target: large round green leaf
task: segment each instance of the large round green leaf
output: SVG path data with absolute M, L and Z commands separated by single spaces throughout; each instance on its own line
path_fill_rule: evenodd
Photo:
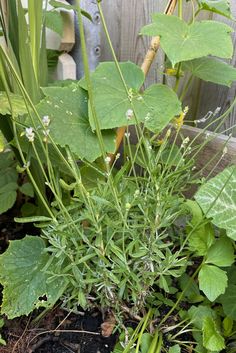
M 38 104 L 37 109 L 41 117 L 48 116 L 51 120 L 49 127 L 51 135 L 55 142 L 62 147 L 69 146 L 72 151 L 80 158 L 92 161 L 101 156 L 101 152 L 96 134 L 91 129 L 88 118 L 88 102 L 87 93 L 80 87 L 75 82 L 65 87 L 53 87 L 43 88 L 43 92 L 47 97 Z M 103 133 L 103 139 L 105 146 L 106 152 L 114 152 L 115 147 L 113 131 L 107 131 Z
M 119 64 L 126 86 L 120 76 L 115 64 L 110 62 L 101 63 L 91 76 L 94 101 L 97 116 L 101 129 L 106 129 L 135 124 L 138 122 L 146 122 L 146 127 L 152 131 L 159 131 L 167 125 L 173 117 L 181 112 L 181 104 L 176 94 L 169 87 L 162 85 L 152 85 L 140 95 L 139 91 L 144 81 L 144 75 L 141 69 L 131 62 L 127 62 Z M 95 129 L 95 125 L 91 111 L 89 117 L 92 129 Z M 84 79 L 79 82 L 84 89 L 88 89 Z
M 210 55 L 217 56 L 223 58 L 231 58 L 233 54 L 233 46 L 230 33 L 233 31 L 231 27 L 223 23 L 210 20 L 195 22 L 188 24 L 182 20 L 175 16 L 170 16 L 162 14 L 153 14 L 153 23 L 142 28 L 141 33 L 145 35 L 154 36 L 160 36 L 161 47 L 167 55 L 173 66 L 179 62 L 190 60 Z

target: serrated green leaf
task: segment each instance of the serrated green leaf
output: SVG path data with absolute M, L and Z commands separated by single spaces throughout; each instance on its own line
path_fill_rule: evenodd
M 230 65 L 224 62 L 217 59 L 208 57 L 196 59 L 184 62 L 182 68 L 183 70 L 191 72 L 195 76 L 203 80 L 230 87 L 232 82 L 236 80 L 236 69 Z
M 65 87 L 51 87 L 43 88 L 43 92 L 47 97 L 38 104 L 37 109 L 42 118 L 45 114 L 50 117 L 51 121 L 49 128 L 50 128 L 50 133 L 55 142 L 62 147 L 69 146 L 72 152 L 74 152 L 79 158 L 93 161 L 101 155 L 99 144 L 96 133 L 91 130 L 88 119 L 87 102 L 87 95 L 85 91 L 79 87 L 75 82 L 70 85 Z M 114 138 L 115 137 L 114 132 L 109 130 L 103 133 L 103 139 L 105 146 L 106 152 L 114 152 L 115 147 Z
M 27 108 L 26 108 L 24 100 L 22 96 L 16 94 L 10 93 L 9 95 L 11 102 L 12 107 L 14 115 L 15 116 L 22 115 L 26 113 L 27 113 Z M 11 115 L 12 113 L 8 98 L 5 92 L 0 92 L 0 114 L 3 115 L 7 115 L 7 114 Z
M 153 18 L 153 23 L 142 28 L 141 33 L 145 35 L 154 36 L 160 36 L 160 43 L 162 48 L 170 60 L 173 66 L 179 62 L 185 61 L 207 56 L 209 55 L 216 56 L 223 58 L 231 58 L 233 54 L 233 46 L 230 34 L 233 30 L 226 24 L 210 20 L 195 22 L 188 24 L 182 20 L 175 16 L 170 16 L 162 14 L 155 14 L 151 17 Z
M 211 351 L 221 351 L 224 347 L 225 349 L 225 344 L 224 339 L 220 333 L 215 321 L 210 317 L 206 317 L 204 320 L 203 325 L 203 343 L 204 347 Z
M 195 198 L 201 207 L 204 213 L 206 213 L 208 218 L 212 218 L 212 223 L 217 226 L 226 230 L 228 236 L 233 239 L 236 240 L 236 174 L 236 166 L 231 167 L 227 168 L 222 172 L 201 186 L 198 192 L 196 193 Z
M 0 194 L 0 214 L 1 214 L 12 208 L 16 200 L 17 194 L 15 190 L 11 190 L 13 191 L 9 191 Z
M 229 284 L 228 288 L 227 288 L 225 293 L 219 297 L 217 301 L 221 303 L 223 307 L 224 313 L 231 318 L 236 321 L 236 285 L 234 284 Z
M 63 32 L 63 21 L 60 12 L 54 11 L 46 11 L 45 14 L 45 26 L 55 32 L 61 36 L 62 36 Z
M 222 267 L 227 266 L 225 267 L 232 265 L 234 262 L 234 249 L 231 240 L 225 237 L 223 237 L 219 239 L 209 248 L 206 259 L 206 263 L 211 263 L 218 266 Z
M 25 239 L 12 241 L 9 246 L 6 252 L 0 256 L 0 265 L 1 269 L 0 276 L 0 281 L 4 287 L 3 294 L 3 299 L 1 311 L 2 313 L 7 315 L 9 319 L 23 315 L 27 315 L 36 308 L 41 307 L 50 307 L 55 303 L 64 291 L 66 284 L 65 280 L 61 277 L 47 283 L 48 275 L 42 271 L 48 260 L 49 255 L 44 252 L 45 248 L 45 243 L 41 238 L 34 236 L 26 236 Z M 46 295 L 46 300 L 40 299 Z
M 211 317 L 212 319 L 216 319 L 217 317 L 216 313 L 214 310 L 207 306 L 201 305 L 197 306 L 193 306 L 188 310 L 188 314 L 195 327 L 201 330 L 203 326 L 203 322 L 206 317 Z
M 227 285 L 228 280 L 226 272 L 222 270 L 215 266 L 210 265 L 206 265 L 204 264 L 201 269 L 199 273 L 198 280 L 199 278 L 199 287 L 210 301 L 214 301 L 217 297 L 225 292 Z
M 137 122 L 145 122 L 147 128 L 153 131 L 160 131 L 168 124 L 173 117 L 181 112 L 181 104 L 176 95 L 171 89 L 166 86 L 157 84 L 151 86 L 141 95 L 139 91 L 144 81 L 144 75 L 141 69 L 131 62 L 120 63 L 120 68 L 128 89 L 128 93 L 114 63 L 108 62 L 100 64 L 91 76 L 96 112 L 101 129 L 115 128 L 120 126 L 133 125 Z M 89 117 L 92 130 L 96 128 L 90 111 Z M 80 81 L 81 88 L 88 89 L 84 79 Z M 135 113 L 137 119 L 135 119 Z
M 32 197 L 34 196 L 34 189 L 32 185 L 33 184 L 26 182 L 28 183 L 24 183 L 20 188 L 19 186 L 19 189 L 23 194 L 27 196 Z
M 229 18 L 232 18 L 231 10 L 230 8 L 230 4 L 229 0 L 198 0 L 199 3 L 203 9 L 219 14 Z

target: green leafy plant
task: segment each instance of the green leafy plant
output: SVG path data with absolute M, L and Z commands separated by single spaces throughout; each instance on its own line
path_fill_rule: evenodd
M 153 23 L 140 30 L 143 35 L 160 36 L 160 45 L 167 57 L 164 75 L 174 78 L 169 84 L 156 84 L 141 91 L 145 76 L 141 69 L 131 62 L 119 63 L 114 54 L 114 62 L 101 63 L 93 73 L 89 73 L 82 19 L 83 12 L 78 0 L 73 8 L 78 12 L 85 76 L 81 81 L 59 83 L 37 91 L 41 97 L 36 99 L 30 94 L 26 78 L 16 70 L 14 59 L 2 49 L 2 64 L 12 75 L 15 91 L 9 85 L 5 72 L 1 74 L 4 92 L 0 97 L 3 103 L 2 114 L 11 115 L 13 146 L 17 149 L 26 172 L 47 214 L 15 219 L 19 222 L 35 222 L 41 229 L 41 237 L 27 235 L 24 239 L 11 242 L 6 252 L 0 256 L 0 282 L 4 285 L 2 312 L 10 318 L 28 314 L 40 306 L 50 308 L 60 299 L 63 306 L 73 310 L 79 305 L 84 309 L 95 306 L 109 307 L 121 326 L 125 313 L 136 316 L 146 308 L 146 312 L 123 349 L 120 341 L 114 351 L 142 353 L 164 352 L 178 353 L 185 349 L 203 353 L 219 352 L 225 349 L 231 352 L 235 344 L 235 307 L 227 302 L 235 297 L 235 216 L 235 167 L 231 166 L 210 180 L 201 180 L 199 171 L 195 171 L 196 159 L 212 137 L 206 138 L 200 146 L 196 144 L 196 138 L 191 141 L 182 134 L 181 129 L 189 109 L 181 107 L 190 83 L 195 77 L 208 81 L 229 86 L 236 78 L 234 68 L 216 58 L 231 58 L 233 53 L 231 27 L 216 21 L 196 21 L 197 14 L 204 9 L 231 17 L 227 2 L 196 1 L 198 8 L 189 24 L 182 19 L 182 1 L 179 1 L 178 18 L 154 13 Z M 116 128 L 124 132 L 122 156 L 117 151 Z M 32 171 L 35 164 L 41 173 L 44 192 Z M 194 198 L 189 200 L 185 194 L 193 186 L 199 186 Z M 111 45 L 100 2 L 97 3 L 108 41 Z M 223 115 L 216 118 L 218 131 L 233 105 Z M 134 127 L 136 137 L 130 136 L 129 125 Z M 25 29 L 22 11 L 19 7 L 19 15 Z M 31 48 L 36 53 L 39 49 L 36 43 Z M 147 330 L 153 319 L 153 331 Z M 225 154 L 225 148 L 218 157 L 222 159 Z M 37 65 L 37 60 L 33 60 L 33 70 Z M 54 7 L 62 6 L 53 0 Z

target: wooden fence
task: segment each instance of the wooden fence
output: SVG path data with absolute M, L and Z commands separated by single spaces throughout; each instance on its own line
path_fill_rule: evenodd
M 150 38 L 141 36 L 139 34 L 141 27 L 151 22 L 151 14 L 154 12 L 163 12 L 168 0 L 104 0 L 102 3 L 104 13 L 111 38 L 115 51 L 119 61 L 123 61 L 130 60 L 140 65 L 149 46 L 150 42 Z M 196 119 L 202 118 L 208 111 L 215 111 L 216 107 L 221 107 L 221 112 L 225 111 L 231 104 L 236 94 L 236 83 L 230 88 L 200 81 L 197 78 L 193 83 L 186 98 L 186 103 L 190 108 L 189 117 Z M 146 81 L 146 85 L 162 81 L 162 72 L 163 55 L 160 51 L 154 64 L 153 64 Z M 232 129 L 236 122 L 236 107 L 229 116 L 226 123 L 221 128 L 221 132 L 227 129 L 226 134 L 233 133 L 236 137 L 236 129 Z M 108 61 L 113 59 L 105 37 L 104 32 L 101 35 L 101 61 Z M 236 23 L 218 15 L 214 15 L 213 19 L 218 19 L 230 25 L 236 30 Z M 185 5 L 184 17 L 189 18 L 191 14 L 191 2 Z M 236 0 L 231 0 L 231 4 L 234 15 L 236 19 Z M 204 12 L 200 18 L 208 18 L 210 12 Z M 231 64 L 236 65 L 236 50 Z M 233 37 L 236 48 L 236 34 L 234 33 Z

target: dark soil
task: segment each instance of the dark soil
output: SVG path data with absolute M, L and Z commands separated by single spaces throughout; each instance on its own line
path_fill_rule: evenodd
M 101 335 L 101 325 L 103 321 L 102 314 L 98 311 L 83 312 L 76 314 L 68 313 L 60 308 L 56 308 L 48 313 L 36 324 L 34 323 L 37 318 L 35 315 L 34 319 L 25 317 L 9 321 L 6 320 L 5 326 L 2 330 L 2 334 L 8 345 L 0 348 L 0 353 L 75 353 L 110 353 L 115 345 L 117 337 L 116 334 L 106 338 Z
M 56 308 L 46 314 L 38 321 L 40 312 L 34 312 L 31 317 L 23 317 L 12 320 L 8 320 L 4 318 L 5 324 L 1 331 L 2 336 L 7 342 L 7 346 L 0 346 L 0 353 L 111 353 L 117 339 L 117 333 L 106 338 L 101 335 L 101 325 L 103 322 L 102 314 L 97 310 L 85 312 L 80 312 L 77 314 L 67 312 L 59 308 Z M 4 252 L 8 246 L 10 240 L 22 239 L 27 234 L 34 235 L 38 235 L 38 230 L 31 225 L 27 224 L 18 224 L 14 222 L 14 215 L 11 213 L 0 215 L 0 253 Z M 0 297 L 1 295 L 1 287 L 0 289 Z

